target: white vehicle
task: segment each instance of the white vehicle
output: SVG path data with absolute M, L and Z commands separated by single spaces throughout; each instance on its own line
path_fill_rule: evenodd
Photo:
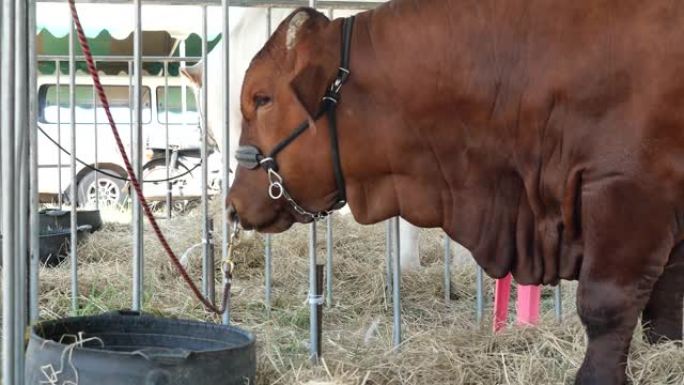
M 154 182 L 144 183 L 144 194 L 152 199 L 163 199 L 166 193 L 166 164 L 165 156 L 166 140 L 165 128 L 168 120 L 169 146 L 172 151 L 170 177 L 187 174 L 172 181 L 174 198 L 199 196 L 201 192 L 200 177 L 200 154 L 201 132 L 196 99 L 192 88 L 180 77 L 168 77 L 168 96 L 165 92 L 165 81 L 163 76 L 144 76 L 142 80 L 142 119 L 143 147 L 145 152 L 143 177 Z M 79 206 L 93 205 L 98 191 L 101 204 L 110 205 L 123 204 L 128 197 L 125 167 L 107 120 L 105 112 L 94 94 L 90 76 L 78 75 L 76 79 L 75 100 L 76 164 L 77 201 Z M 38 77 L 38 139 L 39 189 L 42 201 L 57 202 L 61 193 L 66 200 L 70 200 L 71 171 L 70 167 L 71 157 L 67 152 L 71 152 L 71 116 L 68 77 L 63 75 L 58 88 L 55 75 Z M 129 86 L 130 78 L 125 76 L 100 76 L 110 105 L 110 109 L 130 159 L 131 151 L 133 113 L 131 109 L 132 90 Z M 211 150 L 210 163 L 220 165 L 220 154 Z M 213 179 L 221 178 L 217 167 L 211 169 Z M 210 183 L 217 187 L 221 182 L 215 180 Z

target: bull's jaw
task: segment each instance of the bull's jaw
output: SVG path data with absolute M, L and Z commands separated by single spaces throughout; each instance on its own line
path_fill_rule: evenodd
M 255 230 L 261 233 L 272 234 L 281 233 L 289 229 L 296 221 L 288 214 L 281 214 L 276 217 L 273 221 L 267 224 L 253 227 Z
M 248 219 L 240 218 L 238 221 L 241 227 L 245 230 L 254 230 L 261 233 L 267 233 L 271 234 L 280 233 L 286 231 L 295 223 L 299 221 L 294 218 L 292 214 L 284 210 L 279 210 L 271 217 L 267 219 L 261 219 L 257 222 L 252 222 Z

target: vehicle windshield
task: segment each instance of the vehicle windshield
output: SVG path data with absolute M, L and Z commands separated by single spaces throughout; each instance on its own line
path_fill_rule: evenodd
M 156 101 L 157 105 L 157 118 L 159 123 L 164 124 L 168 112 L 168 120 L 169 124 L 197 124 L 199 120 L 199 113 L 197 108 L 195 95 L 193 90 L 189 87 L 173 86 L 168 86 L 168 96 L 166 96 L 165 89 L 162 85 L 156 89 L 157 97 Z
M 42 85 L 39 91 L 39 100 L 40 106 L 39 121 L 43 123 L 71 123 L 69 92 L 69 85 Z M 75 95 L 75 115 L 77 124 L 92 124 L 96 121 L 103 124 L 107 122 L 105 111 L 101 106 L 99 100 L 90 85 L 77 85 Z M 110 110 L 116 123 L 129 124 L 133 121 L 132 102 L 132 92 L 127 85 L 106 85 L 104 87 L 110 106 Z M 144 124 L 151 123 L 151 95 L 149 87 L 143 87 L 142 94 L 142 120 Z

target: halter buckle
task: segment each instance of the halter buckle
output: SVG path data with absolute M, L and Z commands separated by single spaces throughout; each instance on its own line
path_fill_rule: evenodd
M 350 70 L 342 67 L 338 67 L 338 73 L 335 79 L 330 88 L 330 92 L 335 95 L 338 95 L 340 91 L 342 86 L 347 80 L 350 75 Z

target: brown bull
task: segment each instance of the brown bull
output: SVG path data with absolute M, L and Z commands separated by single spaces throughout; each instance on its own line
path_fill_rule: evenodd
M 588 0 L 562 1 L 540 0 L 481 1 L 477 0 L 396 0 L 357 16 L 351 37 L 351 76 L 342 89 L 336 120 L 348 202 L 357 221 L 370 224 L 398 215 L 421 227 L 440 227 L 469 250 L 490 276 L 498 278 L 510 272 L 522 284 L 556 284 L 561 279 L 578 279 L 577 308 L 588 335 L 588 349 L 575 383 L 605 385 L 624 384 L 628 347 L 640 313 L 650 341 L 681 339 L 684 284 L 684 22 L 684 3 L 678 1 Z M 256 146 L 266 154 L 307 118 L 312 126 L 277 155 L 278 172 L 291 196 L 304 208 L 315 211 L 328 209 L 339 196 L 331 155 L 329 119 L 313 117 L 327 88 L 338 74 L 343 20 L 330 20 L 312 9 L 300 9 L 287 18 L 253 61 L 246 75 L 241 102 L 244 119 L 240 144 Z M 267 174 L 264 170 L 239 167 L 230 195 L 231 216 L 245 227 L 267 232 L 283 232 L 294 222 L 307 220 L 285 199 L 269 199 Z

